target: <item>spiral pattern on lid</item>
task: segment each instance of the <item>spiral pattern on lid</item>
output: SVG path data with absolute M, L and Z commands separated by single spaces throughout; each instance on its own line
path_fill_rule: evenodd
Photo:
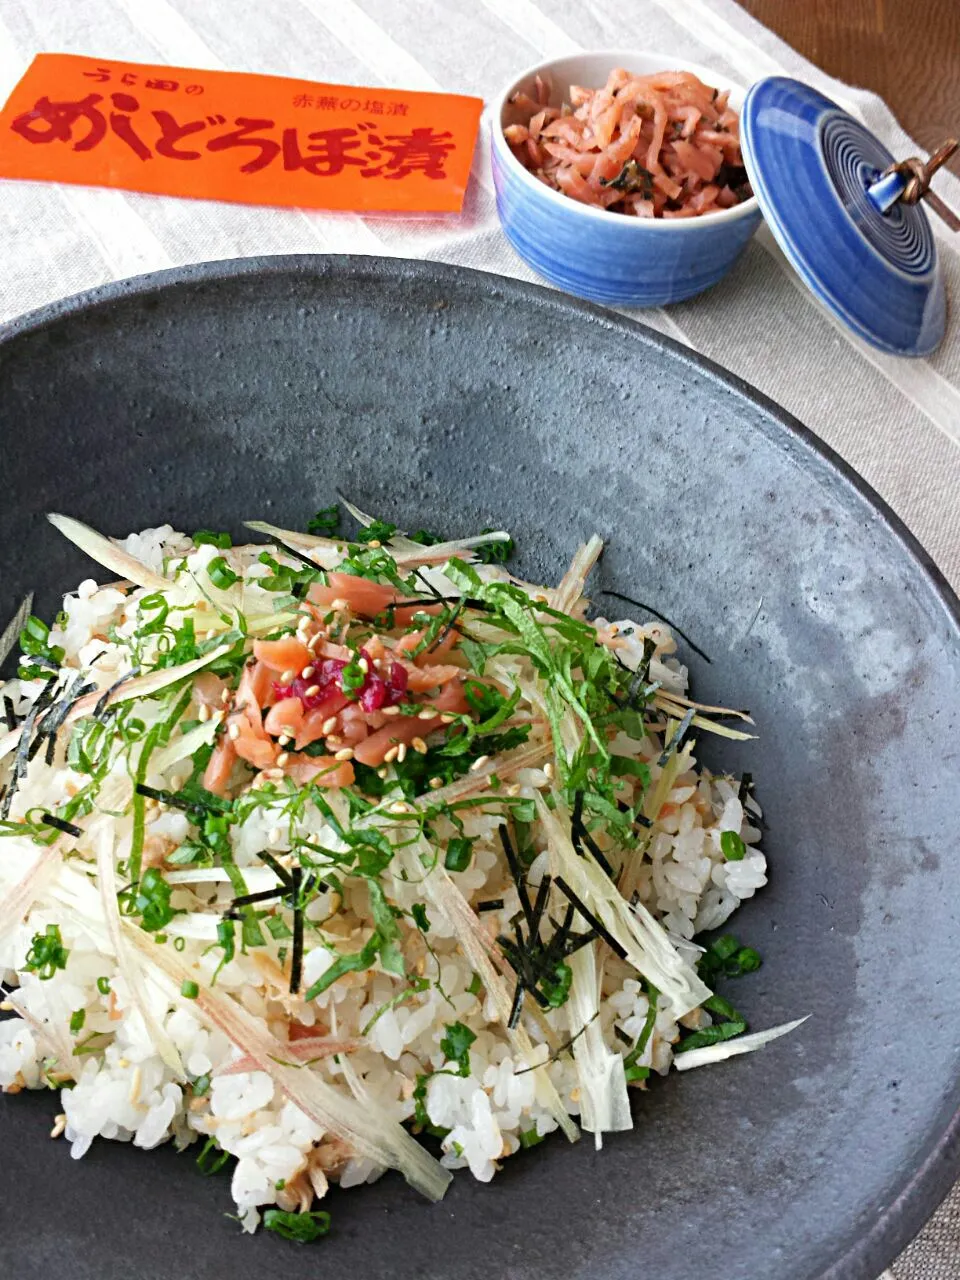
M 839 111 L 823 118 L 821 125 L 821 142 L 823 158 L 840 200 L 870 245 L 893 267 L 911 276 L 924 276 L 930 272 L 935 262 L 934 239 L 927 220 L 915 207 L 898 203 L 882 215 L 867 196 L 867 189 L 889 164 L 887 154 L 874 137 L 852 117 Z

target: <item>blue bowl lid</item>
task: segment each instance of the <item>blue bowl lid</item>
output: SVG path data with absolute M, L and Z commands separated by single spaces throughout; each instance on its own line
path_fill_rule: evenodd
M 906 356 L 927 356 L 939 345 L 946 327 L 946 301 L 933 234 L 922 207 L 898 202 L 908 180 L 899 173 L 883 174 L 896 161 L 876 137 L 834 102 L 807 85 L 787 77 L 768 77 L 751 86 L 740 117 L 742 150 L 751 186 L 771 231 L 795 270 L 830 311 L 870 344 L 886 352 Z

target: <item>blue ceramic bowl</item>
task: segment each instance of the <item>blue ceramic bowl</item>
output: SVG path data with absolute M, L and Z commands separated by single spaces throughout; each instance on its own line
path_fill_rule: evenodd
M 683 220 L 641 219 L 582 204 L 546 186 L 517 161 L 504 138 L 503 127 L 523 119 L 509 103 L 518 90 L 533 94 L 535 78 L 540 74 L 552 85 L 551 102 L 560 105 L 572 84 L 601 87 L 614 67 L 624 67 L 641 75 L 669 69 L 690 70 L 707 83 L 730 89 L 730 103 L 739 111 L 744 91 L 710 70 L 660 54 L 615 50 L 575 55 L 547 61 L 528 69 L 510 84 L 494 106 L 492 121 L 492 163 L 498 212 L 504 232 L 515 250 L 536 273 L 568 293 L 602 304 L 624 306 L 660 306 L 690 298 L 717 283 L 728 272 L 760 224 L 762 213 L 753 197 L 731 209 Z

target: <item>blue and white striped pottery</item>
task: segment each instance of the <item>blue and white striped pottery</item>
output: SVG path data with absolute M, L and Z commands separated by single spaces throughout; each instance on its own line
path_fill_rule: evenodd
M 867 342 L 890 354 L 925 357 L 939 345 L 946 326 L 946 301 L 933 234 L 923 208 L 896 203 L 906 184 L 901 174 L 882 175 L 895 159 L 863 125 L 818 91 L 787 77 L 769 77 L 751 86 L 741 113 L 741 143 L 753 191 L 769 227 L 792 265 L 814 294 L 838 317 Z
M 499 217 L 506 236 L 520 257 L 538 274 L 568 293 L 607 305 L 644 307 L 661 306 L 691 297 L 718 283 L 733 265 L 762 220 L 757 202 L 752 198 L 733 208 L 685 220 L 642 219 L 584 205 L 541 183 L 515 159 L 503 135 L 503 126 L 513 121 L 509 100 L 518 90 L 533 94 L 536 76 L 549 78 L 554 103 L 563 102 L 571 84 L 602 86 L 613 68 L 622 66 L 642 76 L 667 69 L 689 70 L 708 83 L 731 89 L 731 104 L 739 108 L 744 94 L 719 73 L 663 55 L 619 50 L 576 55 L 541 63 L 520 75 L 495 102 L 491 121 L 493 173 Z

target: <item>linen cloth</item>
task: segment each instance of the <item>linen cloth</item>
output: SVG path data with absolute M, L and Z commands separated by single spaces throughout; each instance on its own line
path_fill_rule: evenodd
M 900 158 L 919 153 L 879 98 L 830 79 L 728 0 L 463 0 L 176 0 L 3 0 L 0 10 L 0 91 L 5 99 L 36 51 L 65 52 L 208 69 L 248 70 L 339 83 L 464 92 L 490 100 L 520 69 L 541 59 L 587 48 L 634 47 L 716 67 L 717 76 L 745 84 L 767 74 L 792 74 L 814 85 L 858 116 Z M 729 278 L 705 296 L 663 311 L 636 313 L 644 322 L 680 340 L 747 380 L 799 417 L 873 485 L 918 537 L 956 589 L 960 587 L 960 240 L 931 215 L 954 313 L 946 340 L 933 358 L 903 361 L 872 351 L 826 315 L 794 274 L 764 227 Z M 107 281 L 185 263 L 257 254 L 350 252 L 437 260 L 534 280 L 499 232 L 494 205 L 485 117 L 463 217 L 391 218 L 248 207 L 58 185 L 0 182 L 0 321 Z M 925 1231 L 883 1280 L 958 1280 L 960 1276 L 960 1186 Z M 942 170 L 933 185 L 954 209 L 960 210 L 960 181 Z

